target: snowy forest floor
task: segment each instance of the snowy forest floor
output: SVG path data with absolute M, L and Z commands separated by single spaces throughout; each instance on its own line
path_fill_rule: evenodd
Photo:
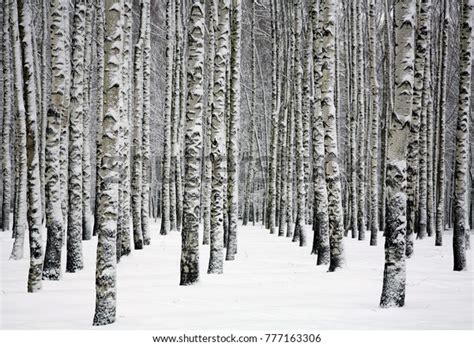
M 452 232 L 444 233 L 444 247 L 434 247 L 434 237 L 416 241 L 414 257 L 408 260 L 406 307 L 398 309 L 382 309 L 378 307 L 382 285 L 384 256 L 382 236 L 377 247 L 370 247 L 367 241 L 345 238 L 347 267 L 339 272 L 327 273 L 327 266 L 316 266 L 316 257 L 310 255 L 310 246 L 301 248 L 287 238 L 281 238 L 270 234 L 260 226 L 239 227 L 238 256 L 234 262 L 226 262 L 223 275 L 206 275 L 209 252 L 209 246 L 201 246 L 201 276 L 198 285 L 184 287 L 179 286 L 180 234 L 174 231 L 167 236 L 160 236 L 158 223 L 151 226 L 153 244 L 124 258 L 118 267 L 117 322 L 104 328 L 117 329 L 145 329 L 166 330 L 187 329 L 240 330 L 307 329 L 474 329 L 473 320 L 474 305 L 473 292 L 472 249 L 468 253 L 468 272 L 452 272 Z M 91 329 L 95 297 L 95 274 L 96 238 L 83 243 L 85 270 L 73 274 L 65 273 L 59 282 L 44 281 L 42 291 L 32 294 L 25 291 L 29 263 L 27 241 L 25 245 L 25 259 L 18 261 L 8 260 L 12 243 L 11 232 L 2 232 L 0 236 L 1 249 L 0 268 L 0 328 L 5 329 Z M 312 241 L 311 226 L 307 226 L 308 244 Z

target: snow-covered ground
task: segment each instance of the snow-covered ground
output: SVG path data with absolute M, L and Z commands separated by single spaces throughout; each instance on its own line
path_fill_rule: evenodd
M 379 247 L 370 247 L 367 241 L 362 242 L 349 238 L 345 239 L 347 267 L 339 272 L 327 273 L 327 267 L 316 267 L 316 257 L 309 255 L 310 247 L 301 248 L 287 239 L 271 235 L 259 226 L 240 227 L 237 261 L 225 263 L 223 275 L 206 275 L 209 246 L 201 246 L 201 277 L 198 285 L 179 287 L 180 233 L 172 233 L 164 237 L 158 234 L 158 224 L 152 227 L 152 245 L 123 259 L 118 268 L 118 292 L 117 323 L 101 328 L 118 329 L 182 329 L 186 330 L 207 329 L 219 330 L 358 329 L 473 329 L 473 288 L 472 251 L 468 252 L 469 271 L 463 272 L 452 272 L 452 233 L 446 232 L 443 247 L 435 247 L 433 237 L 415 243 L 415 256 L 407 262 L 407 294 L 405 308 L 382 309 L 378 307 L 382 284 L 383 264 L 383 240 L 379 238 Z M 0 328 L 5 329 L 91 329 L 95 297 L 94 287 L 96 238 L 84 243 L 85 270 L 74 274 L 65 274 L 59 282 L 43 281 L 43 291 L 33 294 L 25 292 L 29 260 L 12 261 L 8 259 L 12 246 L 11 232 L 2 232 L 0 236 L 1 247 L 0 262 Z M 308 239 L 310 244 L 312 235 L 308 227 Z

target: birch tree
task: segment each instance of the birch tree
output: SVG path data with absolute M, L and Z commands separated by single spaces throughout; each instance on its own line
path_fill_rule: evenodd
M 51 32 L 51 63 L 52 67 L 51 90 L 51 103 L 48 111 L 47 124 L 46 150 L 45 155 L 46 160 L 45 177 L 45 195 L 47 239 L 43 270 L 43 279 L 58 280 L 61 274 L 61 253 L 63 241 L 64 226 L 61 211 L 60 161 L 59 163 L 61 143 L 61 121 L 66 115 L 67 110 L 65 90 L 66 79 L 69 78 L 66 68 L 66 55 L 68 54 L 66 42 L 67 38 L 65 26 L 69 25 L 68 0 L 56 0 L 51 3 Z
M 35 74 L 33 48 L 33 41 L 32 4 L 28 1 L 19 0 L 18 3 L 18 12 L 20 13 L 19 32 L 19 36 L 21 43 L 21 50 L 23 69 L 24 101 L 25 105 L 26 125 L 27 171 L 27 188 L 28 210 L 27 215 L 29 234 L 30 260 L 28 279 L 28 292 L 34 292 L 39 291 L 42 287 L 41 281 L 43 262 L 43 256 L 41 226 L 42 213 L 41 206 L 40 176 L 39 161 L 39 141 L 35 81 Z
M 71 106 L 69 122 L 69 158 L 68 171 L 69 177 L 67 237 L 67 253 L 66 272 L 75 272 L 83 268 L 82 247 L 83 220 L 82 187 L 82 166 L 83 134 L 84 98 L 84 51 L 85 29 L 85 20 L 86 4 L 85 0 L 75 0 L 73 41 L 72 50 L 72 73 L 71 96 Z
M 213 165 L 212 177 L 211 210 L 210 255 L 208 270 L 208 274 L 219 274 L 223 273 L 223 218 L 224 200 L 225 164 L 225 123 L 224 116 L 226 104 L 226 58 L 229 53 L 228 41 L 229 29 L 229 0 L 218 0 L 217 7 L 217 12 L 218 16 L 216 30 L 216 36 L 217 42 L 214 61 L 213 111 L 212 116 L 211 151 L 211 158 Z
M 203 106 L 204 84 L 203 76 L 204 60 L 204 29 L 205 21 L 204 4 L 202 0 L 194 0 L 190 9 L 188 38 L 187 81 L 188 86 L 186 112 L 184 154 L 185 165 L 183 218 L 181 265 L 181 276 L 180 285 L 189 285 L 199 281 L 199 219 L 201 179 L 200 173 L 201 163 Z
M 334 101 L 335 95 L 334 85 L 335 81 L 335 27 L 337 18 L 336 14 L 337 8 L 335 0 L 321 0 L 320 4 L 321 8 L 322 22 L 324 28 L 323 35 L 321 79 L 321 107 L 325 132 L 324 142 L 325 148 L 325 167 L 326 183 L 328 194 L 328 217 L 330 244 L 330 260 L 329 271 L 336 271 L 344 266 L 343 231 L 343 221 L 341 193 L 340 171 L 338 162 L 339 158 L 337 141 L 336 118 Z
M 389 131 L 389 138 L 387 156 L 387 186 L 385 260 L 383 284 L 380 307 L 400 307 L 404 305 L 405 299 L 406 270 L 405 257 L 406 232 L 407 222 L 406 214 L 407 204 L 406 186 L 407 182 L 407 145 L 412 109 L 414 76 L 415 42 L 414 38 L 416 15 L 415 0 L 400 0 L 395 3 L 395 101 Z
M 238 180 L 239 172 L 238 168 L 239 150 L 240 114 L 240 102 L 241 96 L 240 83 L 241 69 L 240 71 L 241 49 L 241 23 L 242 7 L 241 0 L 232 0 L 232 5 L 231 9 L 232 13 L 231 20 L 230 44 L 231 48 L 230 55 L 230 101 L 228 134 L 227 167 L 227 198 L 229 225 L 229 230 L 226 256 L 226 260 L 234 260 L 237 250 L 237 232 L 238 210 L 239 195 Z
M 99 213 L 103 216 L 99 218 L 96 270 L 96 297 L 95 312 L 93 322 L 94 326 L 110 324 L 116 321 L 116 245 L 118 210 L 119 182 L 119 174 L 120 160 L 117 160 L 120 119 L 120 98 L 123 39 L 122 32 L 123 0 L 105 0 L 105 32 L 104 57 L 105 61 L 104 88 L 104 113 L 102 117 L 103 134 L 101 142 L 103 153 L 100 170 L 101 180 L 99 207 Z
M 460 69 L 459 92 L 456 134 L 455 172 L 454 201 L 454 220 L 453 239 L 454 271 L 462 271 L 467 269 L 466 254 L 466 236 L 469 232 L 468 215 L 468 179 L 470 132 L 470 113 L 471 91 L 472 47 L 472 31 L 474 15 L 474 0 L 464 0 L 462 4 L 462 11 L 460 19 Z

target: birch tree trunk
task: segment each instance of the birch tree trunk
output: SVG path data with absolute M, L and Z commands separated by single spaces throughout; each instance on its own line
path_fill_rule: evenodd
M 84 100 L 83 123 L 83 136 L 82 159 L 82 233 L 82 240 L 90 240 L 92 236 L 92 225 L 91 221 L 92 217 L 91 208 L 91 173 L 90 130 L 90 122 L 91 118 L 90 114 L 91 110 L 90 103 L 91 74 L 92 52 L 92 17 L 93 11 L 92 2 L 88 0 L 86 2 L 85 28 L 84 55 Z
M 241 23 L 242 7 L 241 0 L 232 0 L 232 8 L 230 42 L 231 49 L 230 56 L 230 96 L 229 122 L 227 160 L 227 171 L 228 175 L 227 182 L 227 196 L 229 227 L 228 242 L 226 256 L 226 260 L 234 260 L 237 252 L 237 233 L 239 190 L 238 182 L 239 172 L 238 168 L 239 150 L 240 114 L 240 106 L 241 94 L 240 85 L 241 36 Z
M 166 51 L 166 84 L 165 105 L 165 109 L 163 153 L 162 193 L 162 216 L 160 234 L 165 235 L 169 233 L 171 227 L 170 222 L 170 175 L 171 157 L 170 153 L 171 145 L 171 112 L 173 76 L 173 44 L 172 31 L 173 23 L 172 0 L 167 0 L 166 17 L 166 24 L 167 28 L 166 37 L 167 42 Z
M 395 102 L 389 130 L 389 139 L 387 157 L 387 200 L 386 223 L 385 256 L 384 278 L 380 306 L 384 307 L 400 307 L 404 305 L 405 299 L 406 267 L 405 260 L 407 194 L 406 196 L 407 173 L 407 145 L 412 108 L 413 97 L 415 45 L 414 39 L 416 15 L 415 0 L 398 0 L 395 5 Z
M 216 4 L 214 0 L 209 1 L 208 20 L 208 50 L 207 54 L 208 58 L 208 86 L 207 103 L 205 123 L 205 151 L 204 160 L 203 183 L 203 198 L 202 202 L 203 206 L 203 244 L 205 245 L 209 244 L 210 239 L 210 222 L 211 218 L 210 214 L 211 204 L 211 189 L 212 171 L 211 152 L 212 112 L 213 96 L 214 74 L 215 39 L 215 35 L 214 32 L 216 24 Z
M 12 88 L 11 73 L 10 69 L 11 63 L 10 32 L 9 28 L 10 24 L 10 11 L 9 6 L 4 6 L 3 13 L 3 58 L 2 62 L 3 70 L 3 113 L 2 136 L 2 179 L 3 187 L 1 224 L 0 227 L 2 231 L 10 231 L 10 212 L 11 190 L 11 163 L 10 142 L 10 138 L 12 111 L 11 98 L 12 100 Z
M 447 77 L 447 71 L 448 37 L 450 24 L 448 0 L 443 0 L 443 16 L 442 32 L 441 55 L 440 71 L 439 90 L 439 103 L 438 112 L 439 116 L 438 123 L 438 164 L 437 168 L 438 172 L 437 177 L 437 201 L 436 224 L 436 235 L 435 246 L 441 246 L 445 224 L 445 216 L 444 218 L 445 208 L 446 178 L 445 157 L 446 146 L 445 127 L 446 123 Z
M 371 201 L 370 204 L 371 208 L 370 213 L 370 233 L 371 231 L 370 245 L 374 246 L 377 245 L 377 237 L 379 229 L 378 208 L 379 202 L 378 197 L 379 193 L 378 186 L 378 139 L 380 115 L 379 110 L 379 86 L 377 78 L 377 56 L 376 17 L 376 0 L 370 0 L 369 5 L 369 25 L 370 69 L 372 105 L 371 124 L 371 155 L 370 180 L 371 178 L 370 197 Z
M 52 67 L 51 90 L 51 101 L 48 113 L 47 121 L 45 163 L 45 197 L 46 217 L 47 239 L 43 270 L 43 279 L 58 280 L 61 274 L 61 253 L 63 241 L 64 228 L 62 215 L 59 211 L 61 210 L 60 162 L 59 162 L 61 143 L 61 120 L 65 117 L 68 110 L 65 103 L 65 87 L 66 80 L 69 76 L 66 69 L 66 55 L 68 54 L 66 42 L 67 38 L 65 26 L 69 25 L 68 0 L 54 0 L 51 5 L 51 16 L 52 20 L 51 27 L 51 63 Z
M 30 258 L 30 262 L 28 278 L 28 292 L 34 292 L 38 291 L 42 288 L 41 277 L 42 279 L 43 256 L 41 226 L 42 217 L 41 202 L 40 177 L 39 156 L 39 141 L 35 81 L 35 74 L 33 48 L 33 41 L 32 4 L 28 1 L 18 0 L 18 11 L 20 14 L 19 31 L 19 35 L 21 42 L 21 50 L 23 69 L 24 97 L 26 120 L 26 139 L 27 161 L 27 190 L 28 210 L 27 215 L 29 234 Z
M 328 193 L 328 215 L 330 246 L 330 260 L 329 271 L 336 271 L 344 266 L 343 234 L 344 230 L 341 195 L 341 189 L 338 148 L 337 143 L 336 117 L 334 101 L 335 93 L 334 87 L 335 83 L 335 30 L 337 18 L 336 14 L 337 8 L 335 0 L 321 0 L 322 21 L 324 29 L 323 33 L 322 60 L 321 101 L 321 107 L 325 132 L 324 144 L 325 146 L 325 167 L 326 181 Z
M 70 112 L 69 129 L 69 191 L 67 241 L 67 253 L 66 272 L 75 272 L 83 268 L 82 249 L 82 234 L 83 230 L 82 223 L 83 218 L 82 189 L 82 164 L 83 136 L 84 96 L 84 58 L 85 20 L 86 4 L 84 0 L 75 0 L 72 60 L 71 110 Z
M 27 145 L 25 101 L 23 97 L 23 69 L 21 51 L 21 43 L 19 31 L 19 27 L 17 3 L 15 0 L 10 0 L 9 4 L 10 12 L 10 28 L 12 29 L 14 90 L 14 97 L 16 120 L 15 118 L 16 126 L 15 165 L 17 170 L 16 177 L 15 197 L 13 229 L 13 234 L 15 238 L 10 258 L 17 260 L 23 258 L 25 232 L 28 226 L 26 218 L 27 212 L 27 154 L 26 149 Z
M 185 131 L 185 166 L 183 219 L 181 263 L 181 276 L 180 285 L 191 285 L 199 280 L 199 219 L 201 179 L 200 170 L 201 166 L 202 132 L 203 104 L 204 86 L 203 73 L 205 52 L 204 51 L 204 29 L 205 21 L 204 4 L 202 0 L 194 0 L 190 10 L 188 39 L 187 80 L 188 87 L 187 96 Z
M 225 162 L 225 121 L 224 117 L 226 104 L 226 58 L 229 53 L 228 43 L 229 27 L 229 0 L 218 0 L 218 17 L 216 31 L 216 35 L 217 43 L 214 61 L 214 70 L 213 105 L 212 123 L 211 144 L 211 158 L 213 165 L 211 204 L 210 256 L 208 269 L 208 273 L 213 274 L 223 274 L 223 215 L 224 204 Z
M 116 316 L 116 245 L 118 210 L 120 160 L 117 159 L 120 121 L 120 98 L 123 39 L 122 32 L 123 0 L 105 0 L 105 42 L 104 46 L 105 58 L 104 91 L 104 112 L 102 116 L 103 134 L 101 142 L 103 151 L 102 161 L 100 169 L 101 183 L 99 206 L 99 214 L 103 216 L 99 218 L 96 272 L 96 301 L 93 325 L 105 325 L 115 322 Z
M 462 13 L 460 23 L 460 74 L 459 89 L 458 112 L 456 134 L 455 185 L 454 190 L 454 220 L 453 239 L 454 271 L 462 271 L 467 269 L 466 254 L 466 236 L 469 232 L 468 215 L 468 183 L 469 177 L 468 173 L 469 161 L 470 129 L 471 76 L 472 62 L 472 30 L 474 13 L 474 0 L 464 0 L 462 6 Z

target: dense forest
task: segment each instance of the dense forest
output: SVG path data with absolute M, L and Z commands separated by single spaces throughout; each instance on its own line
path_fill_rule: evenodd
M 43 280 L 61 280 L 64 272 L 75 273 L 84 269 L 83 243 L 96 241 L 95 305 L 94 326 L 116 322 L 117 272 L 124 257 L 144 249 L 161 237 L 181 232 L 180 276 L 175 285 L 193 285 L 205 274 L 224 274 L 227 261 L 239 261 L 241 235 L 251 226 L 262 225 L 257 231 L 288 239 L 288 246 L 305 246 L 315 265 L 327 267 L 328 272 L 343 271 L 352 258 L 345 256 L 345 242 L 357 241 L 384 248 L 385 261 L 376 265 L 384 268 L 378 300 L 381 308 L 405 306 L 407 262 L 418 254 L 417 243 L 429 239 L 433 247 L 452 245 L 449 258 L 455 271 L 466 271 L 473 220 L 472 67 L 474 0 L 132 0 L 5 0 L 1 8 L 1 140 L 0 229 L 10 235 L 11 260 L 29 259 L 26 292 L 41 291 Z M 199 258 L 205 252 L 210 253 L 207 268 L 200 269 Z

